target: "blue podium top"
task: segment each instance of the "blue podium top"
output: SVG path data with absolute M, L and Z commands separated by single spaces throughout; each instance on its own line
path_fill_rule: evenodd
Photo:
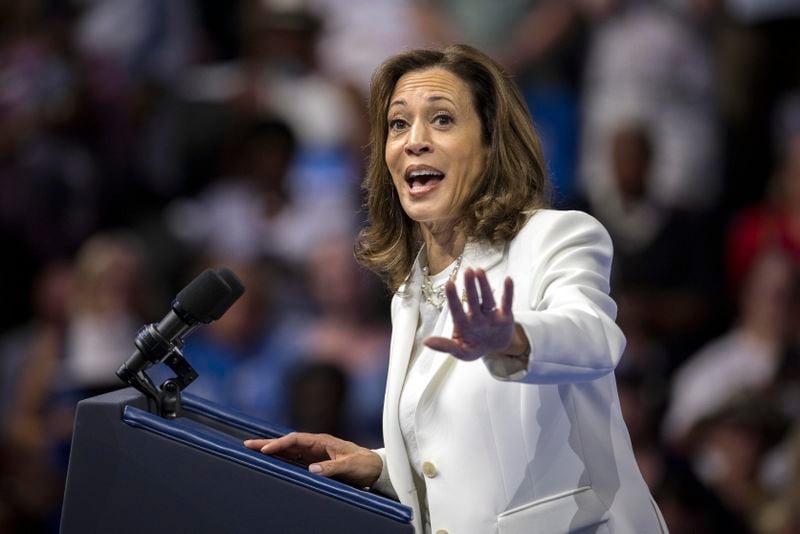
M 305 469 L 246 448 L 240 438 L 215 429 L 185 417 L 170 420 L 159 417 L 141 409 L 129 405 L 124 408 L 122 420 L 127 424 L 164 436 L 189 446 L 267 474 L 329 496 L 403 523 L 411 523 L 412 512 L 409 507 L 384 497 L 354 488 L 341 482 L 312 473 Z M 197 414 L 256 437 L 277 437 L 291 431 L 287 428 L 267 424 L 254 418 L 230 410 L 190 394 L 184 394 L 182 398 L 184 410 Z

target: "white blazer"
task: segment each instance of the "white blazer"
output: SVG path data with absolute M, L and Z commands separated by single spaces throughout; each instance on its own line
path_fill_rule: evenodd
M 462 362 L 445 353 L 437 353 L 432 378 L 421 396 L 415 412 L 416 435 L 423 464 L 432 532 L 455 534 L 551 534 L 572 532 L 654 534 L 667 530 L 637 466 L 621 411 L 613 371 L 625 346 L 625 337 L 615 323 L 616 303 L 608 296 L 612 246 L 608 233 L 595 219 L 585 213 L 538 210 L 513 240 L 499 249 L 469 242 L 464 252 L 462 267 L 484 268 L 499 303 L 505 276 L 515 281 L 514 316 L 529 338 L 531 352 L 528 368 L 507 377 L 501 359 L 485 357 L 473 362 Z M 417 260 L 407 280 L 392 300 L 392 336 L 383 421 L 385 448 L 380 450 L 392 489 L 400 501 L 413 509 L 415 530 L 422 534 L 420 507 L 398 418 L 398 406 L 417 327 L 420 292 L 421 267 Z M 445 305 L 433 335 L 451 335 L 453 326 L 451 314 Z M 458 277 L 458 292 L 462 294 L 463 278 Z

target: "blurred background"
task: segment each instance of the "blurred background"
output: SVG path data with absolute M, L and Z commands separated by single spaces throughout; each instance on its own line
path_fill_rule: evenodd
M 0 248 L 3 253 L 0 319 L 0 532 L 57 532 L 76 401 L 120 386 L 113 371 L 132 352 L 135 330 L 164 316 L 175 293 L 207 266 L 227 265 L 240 275 L 249 290 L 224 318 L 190 337 L 185 353 L 201 377 L 188 390 L 258 417 L 302 430 L 333 433 L 368 446 L 378 446 L 390 327 L 388 291 L 353 261 L 353 237 L 364 222 L 360 184 L 365 165 L 366 103 L 371 72 L 388 55 L 409 47 L 467 42 L 493 55 L 518 81 L 544 144 L 558 208 L 588 210 L 608 228 L 616 247 L 611 286 L 629 344 L 617 373 L 620 396 L 640 467 L 674 533 L 752 532 L 781 534 L 800 532 L 800 4 L 798 0 L 174 0 L 7 0 L 0 2 Z

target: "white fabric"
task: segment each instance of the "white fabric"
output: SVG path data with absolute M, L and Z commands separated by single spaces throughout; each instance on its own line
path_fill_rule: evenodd
M 440 309 L 421 298 L 419 308 L 419 324 L 415 337 L 408 374 L 401 394 L 399 409 L 400 425 L 413 474 L 415 485 L 420 495 L 425 495 L 425 485 L 422 467 L 423 460 L 420 455 L 416 437 L 415 424 L 415 413 L 420 398 L 425 388 L 432 378 L 432 374 L 435 370 L 434 363 L 436 352 L 424 345 L 424 340 L 433 335 L 437 321 L 445 314 L 449 312 L 445 306 Z M 438 274 L 430 277 L 434 288 L 445 284 L 455 265 L 454 261 L 450 266 Z M 421 499 L 422 521 L 428 532 L 427 509 L 423 499 Z
M 411 465 L 420 477 L 423 477 L 422 468 L 422 461 L 419 455 L 414 426 L 414 416 L 418 402 L 425 387 L 432 377 L 435 352 L 424 345 L 424 340 L 432 335 L 438 319 L 444 313 L 450 313 L 445 309 L 439 309 L 422 299 L 419 304 L 420 320 L 416 335 L 408 373 L 400 398 L 400 423 Z M 437 275 L 431 277 L 434 287 L 445 284 L 451 269 L 446 269 Z
M 210 254 L 225 258 L 246 259 L 268 255 L 276 256 L 293 262 L 304 262 L 314 247 L 323 240 L 352 234 L 353 220 L 348 216 L 354 209 L 344 197 L 319 196 L 310 201 L 292 202 L 272 217 L 266 217 L 267 203 L 251 181 L 246 179 L 229 177 L 211 186 L 195 199 L 175 200 L 166 210 L 167 225 L 177 237 L 190 243 L 202 245 Z
M 415 413 L 415 432 L 420 457 L 436 466 L 436 476 L 426 480 L 432 532 L 441 529 L 458 534 L 588 532 L 661 533 L 662 523 L 636 464 L 620 408 L 613 371 L 625 346 L 624 336 L 614 322 L 617 307 L 608 295 L 612 248 L 608 234 L 596 220 L 584 213 L 540 210 L 506 247 L 496 248 L 468 243 L 461 268 L 483 268 L 499 299 L 504 277 L 510 276 L 515 284 L 514 315 L 530 341 L 531 354 L 527 371 L 511 377 L 492 374 L 494 360 L 463 362 L 442 353 L 435 353 L 431 378 L 421 395 Z M 384 414 L 385 450 L 381 450 L 394 494 L 413 509 L 416 532 L 422 532 L 420 503 L 400 422 L 400 397 L 412 352 L 419 314 L 421 268 L 418 262 L 392 302 L 393 330 Z M 436 325 L 434 335 L 451 336 L 453 325 L 449 312 Z M 456 283 L 460 295 L 463 283 L 459 276 Z
M 105 314 L 81 314 L 71 321 L 67 329 L 64 360 L 65 378 L 70 385 L 82 387 L 103 386 L 116 383 L 115 371 L 131 354 L 133 346 L 132 342 L 140 323 L 138 319 L 126 313 L 107 313 Z
M 639 3 L 610 17 L 600 25 L 594 34 L 585 72 L 584 117 L 581 145 L 580 180 L 584 193 L 597 205 L 602 204 L 616 186 L 612 173 L 611 140 L 614 132 L 622 126 L 641 124 L 648 128 L 654 148 L 648 195 L 661 206 L 700 209 L 714 205 L 721 187 L 718 172 L 719 138 L 715 112 L 714 71 L 708 45 L 686 22 L 668 11 L 648 3 Z
M 770 383 L 777 372 L 779 357 L 777 344 L 767 343 L 740 329 L 734 329 L 704 347 L 678 370 L 673 381 L 672 399 L 665 422 L 665 434 L 672 439 L 677 439 L 691 429 L 696 422 L 720 408 L 737 393 L 751 389 L 758 389 Z

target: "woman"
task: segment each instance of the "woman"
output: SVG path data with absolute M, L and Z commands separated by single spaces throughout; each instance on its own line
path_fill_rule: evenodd
M 608 295 L 612 247 L 607 232 L 588 214 L 546 210 L 546 177 L 540 147 L 519 93 L 495 62 L 470 46 L 455 46 L 442 50 L 412 50 L 390 58 L 375 73 L 371 93 L 371 160 L 365 184 L 371 225 L 360 234 L 355 253 L 361 262 L 384 276 L 395 295 L 392 302 L 392 337 L 383 426 L 386 449 L 371 451 L 327 435 L 293 433 L 277 440 L 247 440 L 248 448 L 309 463 L 309 470 L 394 496 L 414 509 L 416 532 L 488 533 L 541 532 L 600 532 L 661 533 L 661 519 L 638 470 L 620 410 L 613 373 L 626 341 L 614 321 L 616 306 Z

